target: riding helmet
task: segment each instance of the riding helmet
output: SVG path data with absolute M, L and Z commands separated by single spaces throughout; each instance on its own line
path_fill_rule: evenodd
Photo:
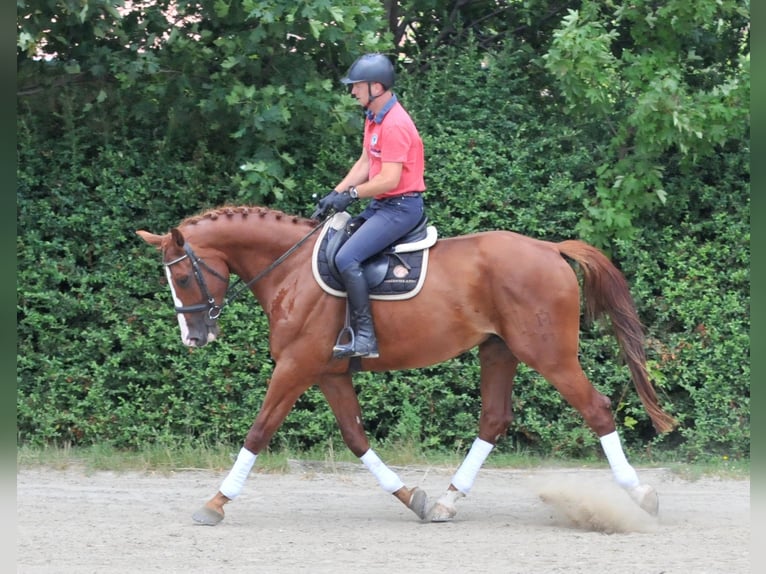
M 360 56 L 351 66 L 346 76 L 341 79 L 342 83 L 347 85 L 362 82 L 380 82 L 386 89 L 390 89 L 393 85 L 395 80 L 395 74 L 393 65 L 389 59 L 384 55 L 380 53 L 371 53 Z

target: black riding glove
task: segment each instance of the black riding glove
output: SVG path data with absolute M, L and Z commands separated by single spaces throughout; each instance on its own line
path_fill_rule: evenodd
M 356 198 L 351 197 L 349 190 L 341 192 L 335 193 L 334 196 L 330 196 L 329 200 L 332 207 L 336 212 L 341 212 L 345 210 Z
M 331 201 L 336 194 L 337 196 L 337 192 L 333 189 L 324 197 L 318 201 L 317 205 L 313 214 L 312 215 L 312 219 L 318 219 L 323 217 L 329 212 L 332 207 Z

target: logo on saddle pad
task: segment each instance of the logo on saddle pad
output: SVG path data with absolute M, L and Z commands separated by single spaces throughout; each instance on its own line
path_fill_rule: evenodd
M 424 216 L 420 223 L 408 234 L 378 254 L 364 261 L 362 265 L 364 274 L 370 290 L 370 298 L 391 300 L 412 298 L 419 292 L 425 279 L 428 264 L 429 248 L 435 244 L 437 239 L 437 232 L 434 226 L 427 225 L 427 218 Z M 312 259 L 312 268 L 314 277 L 323 290 L 330 294 L 345 298 L 345 290 L 339 273 L 334 262 L 335 256 L 342 245 L 353 233 L 353 222 L 349 213 L 341 212 L 335 214 L 323 227 L 315 244 Z

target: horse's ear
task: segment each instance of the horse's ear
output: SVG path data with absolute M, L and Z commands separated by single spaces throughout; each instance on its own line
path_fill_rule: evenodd
M 161 247 L 163 236 L 154 234 L 143 230 L 137 230 L 136 233 L 139 236 L 146 242 L 151 245 L 159 249 Z
M 178 247 L 183 247 L 185 243 L 185 239 L 182 234 L 178 228 L 171 228 L 170 232 L 172 239 L 176 243 Z

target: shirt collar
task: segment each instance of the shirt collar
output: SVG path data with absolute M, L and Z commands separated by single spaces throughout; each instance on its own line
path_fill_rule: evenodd
M 376 115 L 371 110 L 366 110 L 366 116 L 368 120 L 373 121 L 378 124 L 381 124 L 385 116 L 390 110 L 397 102 L 397 97 L 393 93 L 391 98 Z

